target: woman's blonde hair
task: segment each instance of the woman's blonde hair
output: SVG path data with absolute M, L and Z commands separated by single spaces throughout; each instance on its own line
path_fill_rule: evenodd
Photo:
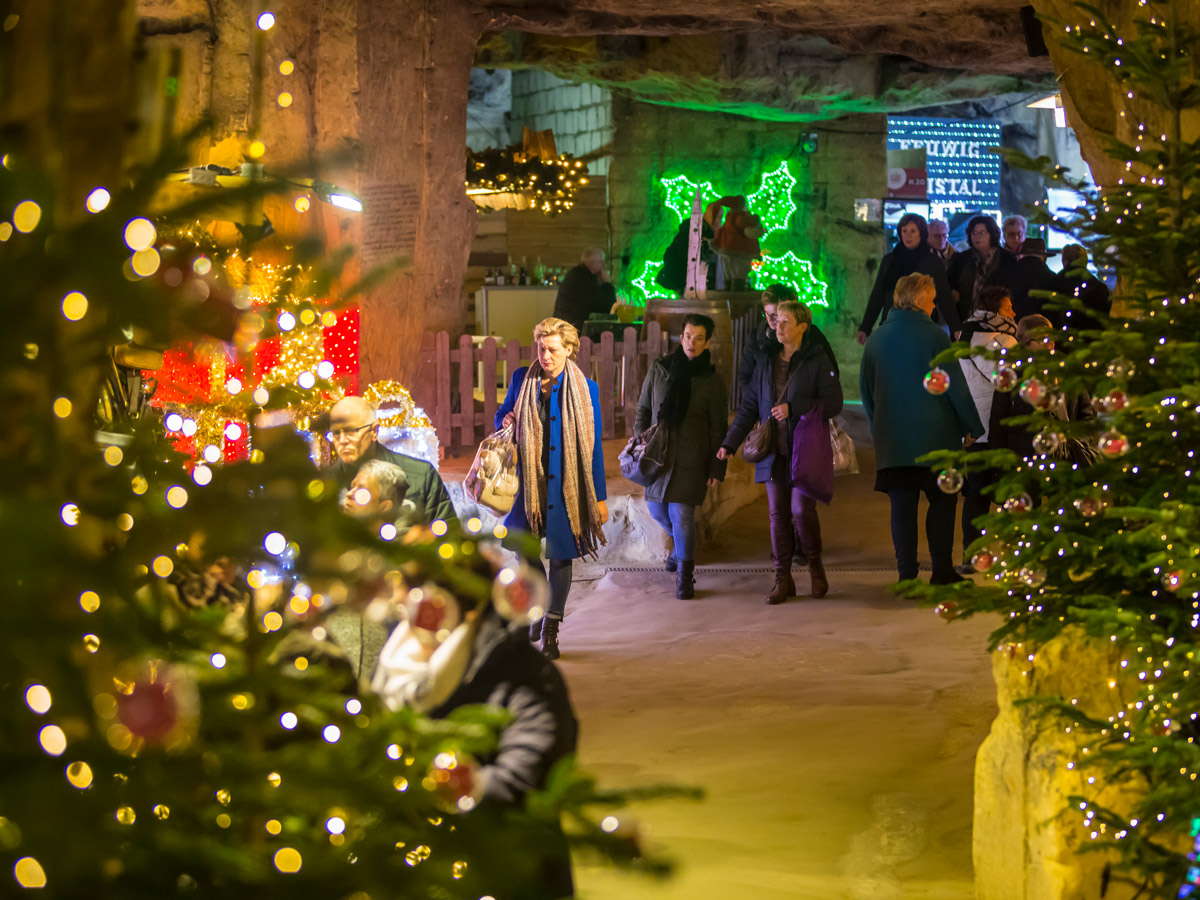
M 555 335 L 559 336 L 571 359 L 575 358 L 580 346 L 580 341 L 577 329 L 570 322 L 554 317 L 547 317 L 534 326 L 533 336 L 535 344 L 543 338 Z
M 801 324 L 812 325 L 812 316 L 811 312 L 807 306 L 797 300 L 786 300 L 776 304 L 776 314 L 779 315 L 785 312 L 789 313 L 798 325 Z
M 896 309 L 920 309 L 919 298 L 926 293 L 935 294 L 936 290 L 933 279 L 929 275 L 920 273 L 914 273 L 903 277 L 897 280 L 894 292 L 893 304 Z

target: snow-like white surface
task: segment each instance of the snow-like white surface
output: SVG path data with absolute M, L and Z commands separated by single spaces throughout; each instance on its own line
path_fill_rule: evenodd
M 764 497 L 730 517 L 719 542 L 700 548 L 696 600 L 675 600 L 673 576 L 663 571 L 609 572 L 604 565 L 579 566 L 562 631 L 563 667 L 581 724 L 581 761 L 609 787 L 677 781 L 706 789 L 707 800 L 647 802 L 619 815 L 638 820 L 645 841 L 668 850 L 680 863 L 676 877 L 662 884 L 576 861 L 579 895 L 586 900 L 797 898 L 805 900 L 897 900 L 903 898 L 965 899 L 973 897 L 970 836 L 974 755 L 996 711 L 986 639 L 992 620 L 949 623 L 886 590 L 895 579 L 886 497 L 873 492 L 874 464 L 860 424 L 854 428 L 863 474 L 839 479 L 833 506 L 820 509 L 831 593 L 820 601 L 805 596 L 775 608 L 763 604 L 773 578 L 767 573 L 706 571 L 703 566 L 770 568 Z M 808 591 L 808 573 L 797 571 L 798 590 Z

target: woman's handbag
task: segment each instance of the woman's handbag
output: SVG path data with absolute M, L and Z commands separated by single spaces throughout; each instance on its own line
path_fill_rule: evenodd
M 793 444 L 791 464 L 791 484 L 805 495 L 828 505 L 832 501 L 834 472 L 833 453 L 828 422 L 823 416 L 823 404 L 819 401 L 798 419 L 793 435 Z
M 744 462 L 754 464 L 775 453 L 776 433 L 775 421 L 772 417 L 766 421 L 756 423 L 747 436 L 742 446 L 741 452 Z
M 463 483 L 465 493 L 480 505 L 499 515 L 505 515 L 512 509 L 519 486 L 517 452 L 513 425 L 507 425 L 487 437 L 481 442 L 471 466 Z
M 860 470 L 857 460 L 855 445 L 852 439 L 840 425 L 836 419 L 831 419 L 829 423 L 829 427 L 833 459 L 833 469 L 834 475 L 858 474 Z
M 629 480 L 643 487 L 649 486 L 660 477 L 666 465 L 668 438 L 668 430 L 656 423 L 638 435 L 631 437 L 619 455 L 618 460 L 623 476 Z

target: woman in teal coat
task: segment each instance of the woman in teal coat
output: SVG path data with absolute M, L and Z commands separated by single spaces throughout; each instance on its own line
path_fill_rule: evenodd
M 545 618 L 531 628 L 531 637 L 542 640 L 542 653 L 551 659 L 559 658 L 558 633 L 571 583 L 572 559 L 595 552 L 605 541 L 601 528 L 608 518 L 598 386 L 572 361 L 580 346 L 577 330 L 563 319 L 547 318 L 534 327 L 534 363 L 514 371 L 505 401 L 496 414 L 496 426 L 515 424 L 520 486 L 505 526 L 545 538 L 551 599 Z
M 891 513 L 891 529 L 900 580 L 917 578 L 917 511 L 921 492 L 929 499 L 926 532 L 932 564 L 931 584 L 946 584 L 962 579 L 954 570 L 952 557 L 957 495 L 942 493 L 929 466 L 916 461 L 931 451 L 960 449 L 985 433 L 960 366 L 952 364 L 945 369 L 949 381 L 941 393 L 929 393 L 923 383 L 932 359 L 950 346 L 950 338 L 930 318 L 935 302 L 935 283 L 928 275 L 916 273 L 900 278 L 896 285 L 893 312 L 866 342 L 860 372 L 861 397 L 874 441 L 877 473 L 875 490 L 888 494 Z

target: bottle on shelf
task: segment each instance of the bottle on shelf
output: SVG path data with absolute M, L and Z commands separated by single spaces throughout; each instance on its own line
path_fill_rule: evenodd
M 495 285 L 496 281 L 496 277 L 494 272 L 491 268 L 487 268 L 484 280 L 484 284 L 489 286 L 491 285 Z
M 515 262 L 510 262 L 508 269 L 508 276 L 507 283 L 511 285 L 519 284 L 518 277 L 519 277 L 518 268 Z
M 545 269 L 539 255 L 535 260 L 531 282 L 532 284 L 539 285 L 544 284 L 545 278 Z
M 496 286 L 504 286 L 506 283 L 506 276 L 503 268 L 497 268 L 494 282 Z

